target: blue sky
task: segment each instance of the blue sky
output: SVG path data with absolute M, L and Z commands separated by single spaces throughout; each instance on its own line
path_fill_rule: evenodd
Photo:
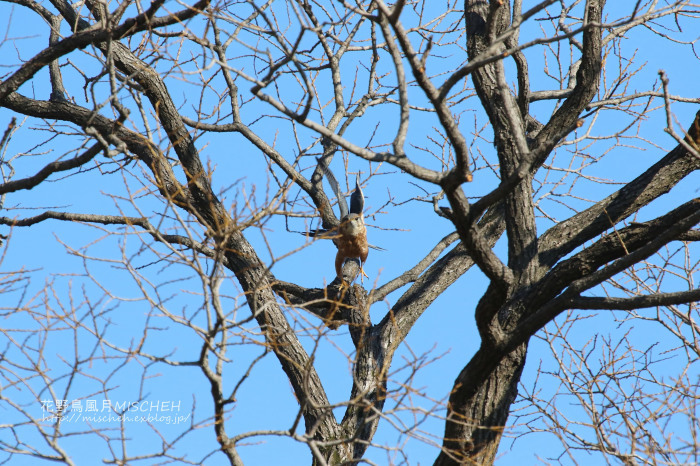
M 20 269 L 33 272 L 2 297 L 0 323 L 16 340 L 0 340 L 14 364 L 26 364 L 35 353 L 18 351 L 17 342 L 26 337 L 27 347 L 44 347 L 44 368 L 59 379 L 49 387 L 37 377 L 24 387 L 6 388 L 13 375 L 4 375 L 3 389 L 31 415 L 42 416 L 39 399 L 80 400 L 83 409 L 90 399 L 102 406 L 106 391 L 115 402 L 142 400 L 161 403 L 156 412 L 166 416 L 152 425 L 173 440 L 184 428 L 166 423 L 181 416 L 202 424 L 177 443 L 174 452 L 196 463 L 224 464 L 224 455 L 204 456 L 217 447 L 211 425 L 211 399 L 208 385 L 197 367 L 173 367 L 139 358 L 128 358 L 94 338 L 95 331 L 120 348 L 134 347 L 148 330 L 145 351 L 182 362 L 196 360 L 202 339 L 188 327 L 154 309 L 154 301 L 172 315 L 202 326 L 206 319 L 201 304 L 206 287 L 194 268 L 169 262 L 161 246 L 161 261 L 142 244 L 149 236 L 114 227 L 97 227 L 53 221 L 15 230 L 1 253 L 0 278 Z M 374 440 L 390 449 L 371 448 L 366 457 L 376 463 L 430 464 L 436 458 L 444 422 L 429 415 L 425 420 L 405 408 L 414 405 L 427 412 L 437 406 L 440 417 L 456 375 L 479 345 L 472 312 L 487 284 L 482 274 L 473 267 L 431 305 L 395 356 L 389 389 L 396 389 L 410 377 L 410 363 L 422 366 L 410 381 L 415 390 L 379 428 Z M 442 237 L 452 231 L 447 220 L 435 216 L 431 202 L 408 201 L 433 187 L 408 184 L 409 178 L 391 166 L 375 166 L 350 155 L 346 168 L 338 156 L 332 166 L 342 185 L 350 187 L 355 173 L 380 172 L 365 185 L 366 213 L 380 211 L 368 220 L 370 242 L 387 250 L 371 252 L 366 267 L 370 283 L 383 284 L 413 266 Z M 172 210 L 144 194 L 143 168 L 131 163 L 124 173 L 106 174 L 94 169 L 66 179 L 56 176 L 31 191 L 9 194 L 4 201 L 5 215 L 27 217 L 47 209 L 156 217 L 166 213 L 166 226 L 177 226 Z M 247 201 L 264 204 L 270 181 L 265 158 L 239 135 L 207 133 L 196 142 L 204 160 L 213 166 L 213 183 L 225 205 L 245 218 L 250 212 Z M 334 246 L 328 241 L 309 242 L 301 235 L 287 231 L 283 217 L 276 216 L 245 233 L 278 278 L 315 288 L 334 279 Z M 290 386 L 273 355 L 268 354 L 256 363 L 238 392 L 227 425 L 230 435 L 253 430 L 286 430 L 293 424 L 298 408 Z M 696 97 L 698 61 L 690 47 L 652 40 L 655 36 L 645 29 L 623 41 L 623 55 L 646 65 L 634 77 L 630 91 L 656 87 L 659 68 L 668 73 L 671 94 Z M 348 397 L 351 369 L 347 358 L 354 351 L 346 326 L 332 332 L 318 326 L 319 320 L 303 311 L 288 310 L 308 351 L 314 351 L 317 367 L 331 402 L 341 403 Z M 641 139 L 627 140 L 585 170 L 586 175 L 630 181 L 677 144 L 666 132 L 663 112 L 657 109 L 640 124 Z M 583 313 L 589 318 L 577 324 L 575 346 L 585 349 L 593 338 L 619 340 L 622 334 L 641 349 L 657 342 L 654 352 L 660 356 L 678 343 L 649 323 L 619 322 L 625 315 L 603 311 Z M 29 119 L 11 140 L 3 157 L 32 152 L 16 163 L 17 178 L 28 176 L 76 143 L 73 137 L 48 138 L 45 124 Z M 38 51 L 46 41 L 42 22 L 31 16 L 40 33 L 26 28 L 27 14 L 22 8 L 2 2 L 0 20 L 7 41 L 0 47 L 2 74 Z M 306 464 L 310 458 L 306 445 L 273 435 L 253 438 L 238 450 L 246 464 Z M 536 463 L 538 458 L 558 458 L 562 447 L 544 432 L 502 442 L 498 464 Z M 265 349 L 255 343 L 255 325 L 231 336 L 224 390 L 231 390 Z M 278 119 L 257 117 L 275 112 L 261 104 L 252 104 L 245 120 L 291 161 L 298 153 L 290 125 Z M 618 188 L 580 180 L 570 194 L 555 190 L 540 200 L 543 210 L 560 220 L 570 214 L 555 195 L 580 208 Z M 345 136 L 363 146 L 379 124 L 375 141 L 386 144 L 394 135 L 398 114 L 396 107 L 371 109 Z M 471 145 L 477 167 L 474 183 L 464 187 L 469 197 L 484 194 L 498 181 L 479 158 L 496 159 L 487 131 Z M 103 440 L 76 434 L 60 441 L 78 465 L 112 457 Z M 700 178 L 696 173 L 679 184 L 672 192 L 641 213 L 642 221 L 697 195 Z M 132 419 L 126 422 L 129 455 L 151 452 L 161 439 L 148 424 Z M 546 371 L 555 364 L 548 346 L 534 338 L 522 382 L 530 387 L 540 367 Z M 225 274 L 221 290 L 225 307 L 238 321 L 248 315 L 240 288 L 229 274 Z M 195 86 L 172 77 L 166 80 L 183 113 L 191 117 L 198 102 Z M 425 147 L 435 134 L 433 117 L 413 112 L 409 142 Z M 476 96 L 457 108 L 466 135 L 486 124 Z M 547 89 L 552 82 L 536 75 L 544 66 L 541 50 L 528 51 L 534 90 Z M 48 72 L 44 70 L 19 91 L 39 99 L 48 98 Z M 625 118 L 613 112 L 594 121 L 593 136 L 625 125 Z M 81 77 L 65 66 L 66 85 L 78 104 L 84 104 Z M 682 128 L 690 123 L 698 105 L 676 103 L 672 108 Z M 371 307 L 371 319 L 379 322 L 402 291 Z M 602 141 L 589 147 L 579 144 L 574 159 L 584 152 L 595 158 L 604 154 L 611 142 Z M 59 377 L 70 372 L 76 351 L 82 361 L 90 354 L 94 361 L 81 367 L 81 375 L 72 379 Z M 3 421 L 23 419 L 18 410 L 2 403 Z M 451 55 L 428 62 L 436 70 L 455 66 Z M 91 427 L 85 418 L 64 424 L 67 431 L 82 431 Z M 400 423 L 420 422 L 414 438 L 400 433 Z M 415 149 L 410 156 L 435 168 L 437 160 Z M 552 111 L 548 103 L 533 104 L 533 113 L 544 118 Z M 315 226 L 315 221 L 291 219 L 291 231 Z M 557 163 L 566 166 L 571 157 L 568 146 L 559 152 Z M 33 426 L 19 429 L 24 441 L 37 436 Z M 576 462 L 601 461 L 602 457 L 576 453 Z M 13 113 L 0 108 L 0 130 L 8 123 Z M 118 452 L 122 447 L 115 422 L 111 446 Z M 544 394 L 557 389 L 544 376 L 539 380 Z M 8 312 L 19 303 L 32 306 L 33 312 Z M 163 402 L 174 401 L 179 410 L 162 411 Z M 300 128 L 300 137 L 307 145 L 314 135 Z M 98 69 L 82 55 L 88 75 Z M 245 96 L 251 86 L 239 79 L 240 92 Z M 610 1 L 609 14 L 625 6 Z M 536 34 L 540 25 L 534 24 L 522 34 Z M 212 106 L 216 97 L 208 93 L 202 101 Z M 316 162 L 310 156 L 300 165 L 310 168 Z M 553 223 L 542 217 L 538 226 L 545 229 Z M 504 240 L 495 249 L 505 258 Z M 411 92 L 415 102 L 424 101 L 416 90 Z M 211 272 L 211 263 L 202 262 L 202 271 Z M 388 58 L 382 63 L 388 73 L 392 69 Z M 125 186 L 139 201 L 130 202 Z M 696 25 L 688 22 L 685 39 Z M 348 63 L 348 77 L 358 67 Z M 691 258 L 698 261 L 698 250 L 694 247 Z M 6 430 L 0 440 L 12 441 Z M 76 330 L 70 319 L 85 326 Z M 388 400 L 386 410 L 396 407 Z

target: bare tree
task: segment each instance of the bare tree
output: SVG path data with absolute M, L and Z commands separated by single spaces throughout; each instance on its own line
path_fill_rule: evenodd
M 3 460 L 29 456 L 72 464 L 78 461 L 75 438 L 100 444 L 103 461 L 124 464 L 156 459 L 196 464 L 222 460 L 241 465 L 257 440 L 281 436 L 306 446 L 316 464 L 370 462 L 369 451 L 386 450 L 390 462 L 411 463 L 400 445 L 405 436 L 430 444 L 436 464 L 494 463 L 505 431 L 516 443 L 546 431 L 560 440 L 559 452 L 577 462 L 579 450 L 625 464 L 698 462 L 698 270 L 700 199 L 686 189 L 670 205 L 660 198 L 700 168 L 700 112 L 691 123 L 675 120 L 700 100 L 673 94 L 673 75 L 650 79 L 635 51 L 644 40 L 691 52 L 700 6 L 687 1 L 606 4 L 606 1 L 318 2 L 308 1 L 154 2 L 148 6 L 127 0 L 120 3 L 6 0 L 0 105 L 7 126 L 1 143 L 3 260 L 32 243 L 30 253 L 49 257 L 55 249 L 44 236 L 24 243 L 28 231 L 55 228 L 67 257 L 78 259 L 83 271 L 7 268 L 1 274 L 3 329 L 0 405 L 9 415 L 0 422 Z M 415 379 L 440 356 L 403 351 L 407 336 L 426 333 L 417 321 L 454 283 L 462 301 L 443 310 L 445 327 L 472 313 L 478 335 L 476 349 L 462 368 L 453 364 L 442 375 L 454 381 L 451 391 L 428 396 Z M 347 207 L 336 216 L 357 179 L 357 194 L 362 188 L 377 193 L 364 213 L 370 242 L 388 250 L 368 257 L 413 261 L 390 277 L 364 282 L 359 259 L 345 260 L 341 277 L 297 265 L 293 272 L 279 267 L 330 238 L 338 245 L 346 238 Z M 246 389 L 261 392 L 258 404 L 277 406 L 256 374 L 273 357 L 294 394 L 293 406 L 261 429 L 238 399 Z M 195 386 L 189 411 L 173 426 L 157 418 L 134 421 L 159 385 L 174 392 L 185 377 Z M 325 348 L 335 348 L 350 368 L 342 401 L 331 395 L 319 364 Z M 374 231 L 408 230 L 429 222 L 436 237 L 411 237 L 400 249 L 372 240 Z M 533 381 L 518 388 L 530 346 L 552 350 L 553 370 L 541 365 Z M 632 325 L 648 325 L 675 342 L 660 351 L 628 334 Z M 647 150 L 659 161 L 616 170 L 604 162 L 634 150 Z M 87 402 L 97 397 L 113 417 L 111 424 L 89 415 Z M 642 136 L 650 125 L 665 130 L 676 146 Z M 375 435 L 383 424 L 401 434 L 392 446 Z M 407 224 L 390 224 L 391 214 L 410 206 Z M 621 330 L 612 336 L 587 323 L 590 319 Z M 484 286 L 464 275 L 473 268 L 484 277 Z

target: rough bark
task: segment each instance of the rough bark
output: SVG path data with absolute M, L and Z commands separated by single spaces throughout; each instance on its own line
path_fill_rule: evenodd
M 547 271 L 539 262 L 539 243 L 535 224 L 532 183 L 534 171 L 542 164 L 561 137 L 573 128 L 579 114 L 596 93 L 601 60 L 601 31 L 598 27 L 604 2 L 591 1 L 587 6 L 589 27 L 584 28 L 583 60 L 586 64 L 585 70 L 580 70 L 577 88 L 539 134 L 534 143 L 528 144 L 526 121 L 531 116 L 521 113 L 527 109 L 522 96 L 528 94 L 529 90 L 520 89 L 520 103 L 507 86 L 502 60 L 488 63 L 472 72 L 475 88 L 492 126 L 502 179 L 505 185 L 505 218 L 509 252 L 506 279 L 493 280 L 476 309 L 476 319 L 482 340 L 481 348 L 457 377 L 448 407 L 449 411 L 442 452 L 435 462 L 440 465 L 468 463 L 491 464 L 494 460 L 524 366 L 530 332 L 524 338 L 516 326 L 520 319 L 534 311 L 520 299 Z M 465 5 L 465 18 L 467 29 L 467 46 L 470 59 L 476 60 L 490 47 L 496 45 L 496 54 L 502 54 L 508 41 L 496 42 L 511 25 L 510 2 L 467 1 Z M 469 208 L 463 195 L 455 190 L 447 193 L 454 211 L 467 213 Z M 466 244 L 475 238 L 469 226 L 457 223 L 456 227 Z M 457 222 L 469 222 L 470 216 L 457 216 Z M 522 78 L 519 85 L 528 86 Z M 505 184 L 515 179 L 512 186 Z
M 526 57 L 517 47 L 521 1 L 464 0 L 468 63 L 447 78 L 440 88 L 426 71 L 430 47 L 414 50 L 413 33 L 401 24 L 402 1 L 392 7 L 376 1 L 353 28 L 350 37 L 367 21 L 372 27 L 375 67 L 381 47 L 387 52 L 398 82 L 386 99 L 398 97 L 398 128 L 389 152 L 376 152 L 342 136 L 352 118 L 363 113 L 376 96 L 371 78 L 366 97 L 355 107 L 345 102 L 339 61 L 353 40 L 331 40 L 309 2 L 298 2 L 310 27 L 303 32 L 316 36 L 324 57 L 321 69 L 330 71 L 335 109 L 328 123 L 316 123 L 310 86 L 295 110 L 271 91 L 286 64 L 298 66 L 285 71 L 307 86 L 302 56 L 288 39 L 280 40 L 281 58 L 254 56 L 266 65 L 246 98 L 261 100 L 292 124 L 304 126 L 318 135 L 321 161 L 307 180 L 298 161 L 291 162 L 242 122 L 234 76 L 221 40 L 195 42 L 217 56 L 228 87 L 232 124 L 208 125 L 183 117 L 161 75 L 119 40 L 139 32 L 179 23 L 202 13 L 210 1 L 203 0 L 182 11 L 161 17 L 155 16 L 164 2 L 154 2 L 146 12 L 120 23 L 121 14 L 108 12 L 100 2 L 86 1 L 94 25 L 80 18 L 66 0 L 52 0 L 53 5 L 70 25 L 72 33 L 62 41 L 57 37 L 58 21 L 47 11 L 44 16 L 53 29 L 48 48 L 20 66 L 0 84 L 0 106 L 31 117 L 72 123 L 98 141 L 77 157 L 47 164 L 33 176 L 0 184 L 0 194 L 35 188 L 52 174 L 85 166 L 103 151 L 108 158 L 119 152 L 146 165 L 158 194 L 199 221 L 211 246 L 200 244 L 188 237 L 162 234 L 146 219 L 49 211 L 23 220 L 0 217 L 0 225 L 27 226 L 49 219 L 137 227 L 151 234 L 156 241 L 188 247 L 228 269 L 240 285 L 253 318 L 291 385 L 306 427 L 299 437 L 293 427 L 287 434 L 309 445 L 316 464 L 360 463 L 377 430 L 387 395 L 387 377 L 396 351 L 422 315 L 441 294 L 475 264 L 491 282 L 473 312 L 481 341 L 479 349 L 459 372 L 450 395 L 442 448 L 435 464 L 493 464 L 514 401 L 531 337 L 566 309 L 631 309 L 647 305 L 687 303 L 698 298 L 698 290 L 625 298 L 596 298 L 580 295 L 676 240 L 698 240 L 697 231 L 690 230 L 700 221 L 700 199 L 695 199 L 644 222 L 615 227 L 700 167 L 700 158 L 681 143 L 645 172 L 608 197 L 544 232 L 536 231 L 533 178 L 562 139 L 581 123 L 581 115 L 597 95 L 603 62 L 603 0 L 587 0 L 581 28 L 580 58 L 569 89 L 554 92 L 561 101 L 547 122 L 539 123 L 529 113 L 530 87 Z M 322 167 L 341 149 L 368 161 L 389 164 L 443 191 L 451 207 L 435 207 L 435 212 L 455 227 L 411 269 L 373 291 L 337 280 L 322 288 L 309 288 L 278 280 L 261 259 L 244 232 L 246 225 L 236 223 L 215 193 L 210 176 L 201 159 L 191 129 L 239 133 L 263 153 L 271 165 L 277 166 L 288 178 L 280 186 L 296 185 L 308 196 L 327 230 L 339 225 L 328 196 L 323 192 Z M 155 142 L 124 125 L 127 120 L 114 90 L 108 105 L 117 117 L 107 118 L 102 107 L 91 110 L 64 99 L 57 59 L 89 44 L 98 49 L 107 74 L 116 71 L 143 95 L 178 159 L 173 163 Z M 347 325 L 355 350 L 352 384 L 342 422 L 337 422 L 312 358 L 302 345 L 282 305 L 303 309 L 321 318 L 323 331 Z M 469 75 L 491 126 L 501 182 L 494 190 L 472 204 L 463 183 L 472 179 L 469 145 L 448 97 L 453 86 Z M 411 115 L 409 70 L 418 89 L 423 92 L 455 155 L 439 170 L 421 166 L 406 148 Z M 227 400 L 220 369 L 209 366 L 217 332 L 227 333 L 225 318 L 221 318 L 210 333 L 198 362 L 211 384 L 216 438 L 231 464 L 242 464 L 226 428 Z M 51 67 L 52 98 L 47 102 L 29 98 L 16 91 L 45 67 Z M 377 324 L 370 322 L 369 307 L 406 285 L 406 289 Z M 509 88 L 503 61 L 514 58 L 518 74 L 517 93 Z M 687 144 L 700 147 L 700 111 L 688 131 Z M 347 283 L 358 274 L 359 261 L 349 260 L 342 270 Z M 507 234 L 508 257 L 500 258 L 493 247 L 503 233 Z M 281 34 L 269 23 L 255 34 Z M 385 45 L 377 46 L 376 31 L 383 33 Z M 256 6 L 252 18 L 265 12 Z

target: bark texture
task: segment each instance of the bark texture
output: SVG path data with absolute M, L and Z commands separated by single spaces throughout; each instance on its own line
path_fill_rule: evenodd
M 603 25 L 605 0 L 586 0 L 579 26 L 541 43 L 572 40 L 571 86 L 542 95 L 531 91 L 528 63 L 519 40 L 521 22 L 556 2 L 545 0 L 523 14 L 521 0 L 464 0 L 464 18 L 467 60 L 447 77 L 427 74 L 433 38 L 405 27 L 401 19 L 405 2 L 373 2 L 367 11 L 356 5 L 331 22 L 329 11 L 309 2 L 291 2 L 288 11 L 303 27 L 279 28 L 269 3 L 250 2 L 250 15 L 232 20 L 221 13 L 231 6 L 203 0 L 177 11 L 166 11 L 162 0 L 124 21 L 129 1 L 110 13 L 104 3 L 86 0 L 84 13 L 64 0 L 51 0 L 58 16 L 36 3 L 25 2 L 51 26 L 49 46 L 14 69 L 0 84 L 0 107 L 52 123 L 69 122 L 89 143 L 75 156 L 46 164 L 32 176 L 0 182 L 0 196 L 34 188 L 56 174 L 86 168 L 104 153 L 108 161 L 123 155 L 118 171 L 134 162 L 144 169 L 141 182 L 169 208 L 183 214 L 204 233 L 201 244 L 190 234 L 165 234 L 148 218 L 49 211 L 25 218 L 0 217 L 0 224 L 24 228 L 49 219 L 143 229 L 160 245 L 182 247 L 236 278 L 264 348 L 274 355 L 299 405 L 299 415 L 288 431 L 271 433 L 307 443 L 315 465 L 361 464 L 384 414 L 393 357 L 419 320 L 441 294 L 475 265 L 490 281 L 473 312 L 480 340 L 479 349 L 457 373 L 449 398 L 442 443 L 435 465 L 493 464 L 516 397 L 531 337 L 568 309 L 627 309 L 694 302 L 700 295 L 698 289 L 623 298 L 581 296 L 677 240 L 699 241 L 700 199 L 693 199 L 643 222 L 622 223 L 667 192 L 700 166 L 700 111 L 688 127 L 685 139 L 640 175 L 615 192 L 542 232 L 536 221 L 536 176 L 560 144 L 598 107 L 608 27 L 624 35 L 626 24 Z M 307 287 L 280 279 L 263 259 L 267 251 L 255 250 L 246 229 L 276 215 L 321 217 L 321 234 L 332 232 L 340 225 L 332 204 L 344 201 L 341 187 L 324 193 L 324 173 L 338 153 L 348 154 L 376 171 L 378 162 L 435 188 L 434 212 L 450 229 L 412 268 L 370 291 L 353 282 L 361 269 L 358 259 L 346 261 L 341 276 L 324 286 Z M 197 138 L 201 131 L 226 132 L 245 138 L 262 155 L 279 189 L 278 196 L 244 222 L 224 207 L 210 170 L 200 157 Z M 166 77 L 139 51 L 151 34 L 160 39 L 191 40 L 209 66 L 216 66 L 226 85 L 215 112 L 225 114 L 215 124 L 187 119 L 167 85 Z M 203 346 L 196 362 L 211 387 L 215 438 L 230 464 L 243 464 L 235 445 L 248 437 L 230 435 L 227 416 L 236 397 L 225 394 L 224 355 L 234 323 L 215 305 L 216 309 L 206 330 L 196 329 Z M 466 183 L 473 180 L 471 147 L 454 109 L 453 88 L 469 78 L 491 127 L 499 179 L 493 190 L 471 203 Z M 314 363 L 315 354 L 304 345 L 307 327 L 290 317 L 290 309 L 310 313 L 318 322 L 318 340 L 346 325 L 354 349 L 348 359 L 353 375 L 346 402 L 333 407 Z M 98 59 L 109 91 L 103 101 L 91 108 L 67 100 L 58 59 L 90 46 Z M 412 92 L 422 92 L 449 151 L 440 168 L 419 165 L 408 126 L 418 107 L 408 100 Z M 397 109 L 396 135 L 377 152 L 371 142 L 347 140 L 345 130 L 373 106 L 386 103 Z M 313 133 L 311 146 L 295 151 L 277 147 L 254 132 L 259 113 L 244 117 L 244 105 L 255 100 L 290 125 L 295 139 L 305 130 Z M 340 63 L 345 54 L 369 51 L 367 91 L 347 84 Z M 273 53 L 248 44 L 245 54 L 254 55 L 252 70 L 239 68 L 228 47 L 245 42 L 238 34 L 242 31 L 275 44 Z M 46 67 L 50 71 L 51 99 L 44 101 L 21 92 Z M 540 122 L 529 112 L 530 101 L 536 99 L 557 100 L 549 120 Z M 295 186 L 314 214 L 280 208 Z M 123 95 L 134 96 L 144 120 L 142 130 L 134 128 L 130 113 L 120 101 Z M 327 71 L 333 99 L 321 104 L 314 86 Z M 398 296 L 373 323 L 369 309 L 394 293 Z M 290 77 L 301 90 L 289 104 L 281 81 Z M 196 17 L 206 26 L 202 37 L 179 27 Z M 391 71 L 381 76 L 377 70 L 380 55 L 391 61 Z M 505 232 L 508 253 L 500 257 L 493 248 Z M 506 72 L 506 60 L 514 60 L 518 87 Z M 229 21 L 233 32 L 223 40 L 220 22 Z M 347 21 L 349 26 L 340 39 L 333 27 Z M 162 130 L 162 141 L 156 142 L 150 123 Z M 252 87 L 244 92 L 237 85 L 247 79 Z M 367 28 L 371 37 L 354 43 Z M 388 76 L 397 81 L 378 86 Z M 143 354 L 129 348 L 129 357 Z M 343 408 L 342 420 L 333 411 Z M 437 204 L 444 197 L 450 207 Z M 308 58 L 319 52 L 318 62 Z

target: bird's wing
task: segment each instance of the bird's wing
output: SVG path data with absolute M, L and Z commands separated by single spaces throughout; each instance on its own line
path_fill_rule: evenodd
M 359 175 L 356 175 L 356 186 L 354 191 L 351 196 L 350 207 L 350 213 L 355 213 L 361 215 L 363 211 L 364 205 L 364 195 L 360 185 L 359 179 Z
M 324 229 L 320 228 L 320 229 L 311 230 L 304 232 L 299 231 L 295 232 L 305 236 L 309 238 L 328 239 L 336 239 L 339 235 L 337 228 L 329 229 Z
M 338 204 L 340 211 L 340 219 L 342 219 L 348 215 L 348 209 L 347 202 L 334 175 L 333 174 L 330 169 L 321 159 L 317 158 L 318 163 L 321 167 L 328 181 L 338 200 Z

